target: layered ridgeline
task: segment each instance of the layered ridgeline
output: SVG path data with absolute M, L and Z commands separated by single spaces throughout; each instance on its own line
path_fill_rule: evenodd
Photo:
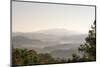
M 68 58 L 72 56 L 73 53 L 79 54 L 78 49 L 79 46 L 81 46 L 79 45 L 83 43 L 86 36 L 87 36 L 86 34 L 82 34 L 72 31 L 71 31 L 64 29 L 51 29 L 49 30 L 43 30 L 35 32 L 26 33 L 18 32 L 13 32 L 12 35 L 12 44 L 14 48 L 24 48 L 33 49 L 38 53 L 49 53 L 54 57 L 64 58 Z

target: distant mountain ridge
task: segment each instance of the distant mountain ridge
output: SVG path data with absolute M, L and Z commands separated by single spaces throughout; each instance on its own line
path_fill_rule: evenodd
M 82 42 L 84 42 L 84 40 L 87 35 L 85 34 L 81 34 L 76 32 L 70 31 L 63 29 L 51 29 L 49 30 L 45 30 L 41 31 L 43 30 L 36 32 L 25 33 L 19 32 L 15 32 L 17 33 L 13 32 L 12 35 L 12 45 L 14 45 L 14 48 L 22 48 L 35 49 L 37 52 L 42 53 L 46 53 L 46 52 L 50 53 L 55 57 L 59 57 L 63 55 L 64 54 L 63 58 L 66 54 L 69 56 L 71 52 L 72 54 L 74 51 L 77 52 L 77 49 Z M 64 52 L 67 52 L 65 55 Z

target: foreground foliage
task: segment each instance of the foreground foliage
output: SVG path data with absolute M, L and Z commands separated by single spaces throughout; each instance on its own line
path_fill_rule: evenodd
M 83 58 L 84 58 L 88 60 L 95 61 L 96 59 L 96 21 L 94 21 L 94 25 L 91 26 L 91 28 L 93 29 L 89 30 L 89 33 L 85 40 L 85 43 L 80 46 L 79 49 L 80 52 L 83 53 Z
M 37 52 L 32 49 L 33 50 L 23 49 L 16 48 L 12 50 L 14 51 L 13 52 L 12 61 L 13 59 L 12 64 L 15 65 L 33 65 L 42 64 L 46 64 L 59 63 L 63 63 L 67 61 L 64 59 L 57 58 L 53 58 L 50 54 L 46 53 L 42 54 L 44 53 L 37 54 Z

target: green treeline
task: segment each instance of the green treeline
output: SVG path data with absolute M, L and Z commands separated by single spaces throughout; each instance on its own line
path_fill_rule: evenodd
M 56 59 L 51 56 L 50 54 L 46 53 L 42 54 L 44 53 L 37 54 L 37 52 L 33 50 L 23 49 L 15 48 L 17 49 L 13 49 L 13 57 L 12 55 L 13 59 L 12 57 L 13 61 L 12 61 L 14 65 L 32 65 L 36 64 L 34 65 L 39 64 L 48 64 L 59 63 L 63 63 L 67 61 L 64 59 L 56 58 Z
M 46 64 L 51 64 L 62 63 L 66 63 L 81 62 L 96 61 L 96 21 L 94 21 L 94 23 L 91 27 L 91 31 L 90 29 L 88 35 L 85 39 L 85 43 L 83 43 L 83 44 L 79 46 L 78 51 L 82 53 L 82 56 L 81 57 L 76 54 L 72 54 L 72 58 L 64 59 L 66 58 L 53 58 L 50 54 L 46 53 L 38 53 L 34 50 L 33 49 L 31 50 L 27 49 L 23 49 L 15 48 L 12 50 L 12 64 L 15 65 L 31 65 Z

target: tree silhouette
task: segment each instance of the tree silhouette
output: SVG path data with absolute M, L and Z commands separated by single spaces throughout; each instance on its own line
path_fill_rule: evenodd
M 94 21 L 94 23 L 91 27 L 91 31 L 90 29 L 87 37 L 86 36 L 85 43 L 81 45 L 80 44 L 79 50 L 83 55 L 83 57 L 89 61 L 95 61 L 96 59 L 96 21 Z

